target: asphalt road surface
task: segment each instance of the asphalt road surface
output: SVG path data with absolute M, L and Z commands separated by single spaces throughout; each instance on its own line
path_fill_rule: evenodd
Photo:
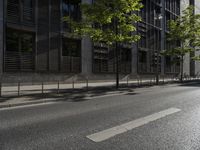
M 125 94 L 114 95 L 81 100 L 74 102 L 60 102 L 29 106 L 4 109 L 0 109 L 0 150 L 200 150 L 200 84 L 192 84 L 183 86 L 175 85 L 162 86 L 136 89 L 134 92 L 130 91 Z

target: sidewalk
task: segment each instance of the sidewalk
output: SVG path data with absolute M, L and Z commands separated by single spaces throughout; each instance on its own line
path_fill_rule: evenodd
M 10 107 L 24 105 L 36 104 L 40 103 L 55 102 L 61 101 L 70 102 L 76 102 L 88 100 L 92 99 L 94 97 L 100 97 L 110 95 L 121 95 L 129 93 L 133 93 L 133 89 L 140 87 L 149 86 L 155 85 L 155 81 L 147 80 L 143 80 L 141 81 L 128 81 L 130 82 L 124 81 L 120 82 L 120 89 L 118 90 L 115 89 L 115 82 L 111 82 L 91 83 L 78 83 L 74 85 L 74 89 L 72 84 L 57 84 L 43 85 L 43 92 L 42 89 L 42 85 L 26 85 L 18 87 L 16 86 L 10 86 L 2 87 L 2 96 L 0 99 L 0 108 Z M 175 80 L 165 80 L 165 83 L 169 82 L 175 82 Z M 18 93 L 19 91 L 19 95 L 18 97 Z
M 16 84 L 12 86 L 7 86 L 3 84 L 2 85 L 2 97 L 13 97 L 18 96 L 38 94 L 45 93 L 55 93 L 62 92 L 63 90 L 82 89 L 88 89 L 102 87 L 100 88 L 107 87 L 115 87 L 115 81 L 111 81 L 111 82 L 92 82 L 85 83 L 87 82 L 71 83 L 72 84 L 66 83 L 61 83 L 63 82 L 53 84 L 43 83 L 39 83 L 36 85 L 24 85 L 22 82 L 20 85 Z M 122 87 L 133 86 L 139 86 L 145 84 L 150 84 L 148 85 L 155 84 L 155 80 L 150 80 L 144 79 L 144 80 L 137 81 L 139 80 L 120 81 L 120 86 Z M 176 81 L 178 80 L 166 79 L 164 80 L 166 81 L 159 81 L 163 83 L 164 82 Z

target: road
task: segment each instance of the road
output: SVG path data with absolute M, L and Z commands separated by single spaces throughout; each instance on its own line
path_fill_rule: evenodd
M 192 84 L 183 86 L 175 85 L 159 86 L 147 88 L 142 88 L 123 94 L 100 97 L 73 102 L 60 102 L 5 109 L 0 109 L 0 150 L 169 150 L 200 150 L 200 84 Z M 94 134 L 98 140 L 94 141 Z M 124 127 L 129 124 L 130 128 Z M 179 110 L 174 112 L 172 110 Z

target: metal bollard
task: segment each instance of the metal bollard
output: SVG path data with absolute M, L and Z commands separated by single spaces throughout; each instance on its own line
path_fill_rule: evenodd
M 20 96 L 20 82 L 18 82 L 18 96 Z
M 0 97 L 2 97 L 2 83 L 0 81 Z
M 86 80 L 86 87 L 88 91 L 89 88 L 88 77 Z
M 44 83 L 42 81 L 42 94 L 44 94 Z
M 75 84 L 73 79 L 72 83 L 72 87 L 74 90 L 75 86 L 74 84 Z
M 58 80 L 57 89 L 57 94 L 61 93 L 60 92 L 60 82 Z
M 143 85 L 143 82 L 141 77 L 140 80 L 140 85 Z

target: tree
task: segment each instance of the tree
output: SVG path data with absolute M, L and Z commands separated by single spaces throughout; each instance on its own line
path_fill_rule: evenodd
M 87 36 L 91 38 L 93 42 L 103 43 L 109 46 L 115 46 L 116 72 L 116 88 L 120 87 L 119 86 L 119 55 L 118 57 L 119 49 L 119 45 L 124 42 L 129 43 L 135 42 L 141 39 L 139 35 L 133 34 L 137 31 L 136 23 L 142 19 L 138 16 L 138 12 L 142 7 L 141 0 L 96 0 L 91 4 L 85 3 L 81 5 L 82 19 L 78 22 L 71 20 L 69 16 L 64 17 L 64 21 L 70 23 L 72 31 L 72 36 L 77 35 L 83 36 Z
M 198 33 L 199 27 L 199 17 L 198 15 L 194 15 L 194 7 L 192 6 L 190 6 L 184 10 L 181 16 L 174 20 L 170 20 L 168 23 L 169 30 L 168 34 L 167 39 L 170 43 L 170 44 L 174 45 L 174 47 L 170 49 L 168 49 L 162 52 L 163 55 L 172 56 L 176 58 L 176 63 L 177 61 L 181 64 L 180 79 L 181 83 L 183 80 L 183 69 L 184 57 L 188 54 L 195 52 L 195 46 L 198 46 L 198 39 L 195 37 L 200 34 Z

